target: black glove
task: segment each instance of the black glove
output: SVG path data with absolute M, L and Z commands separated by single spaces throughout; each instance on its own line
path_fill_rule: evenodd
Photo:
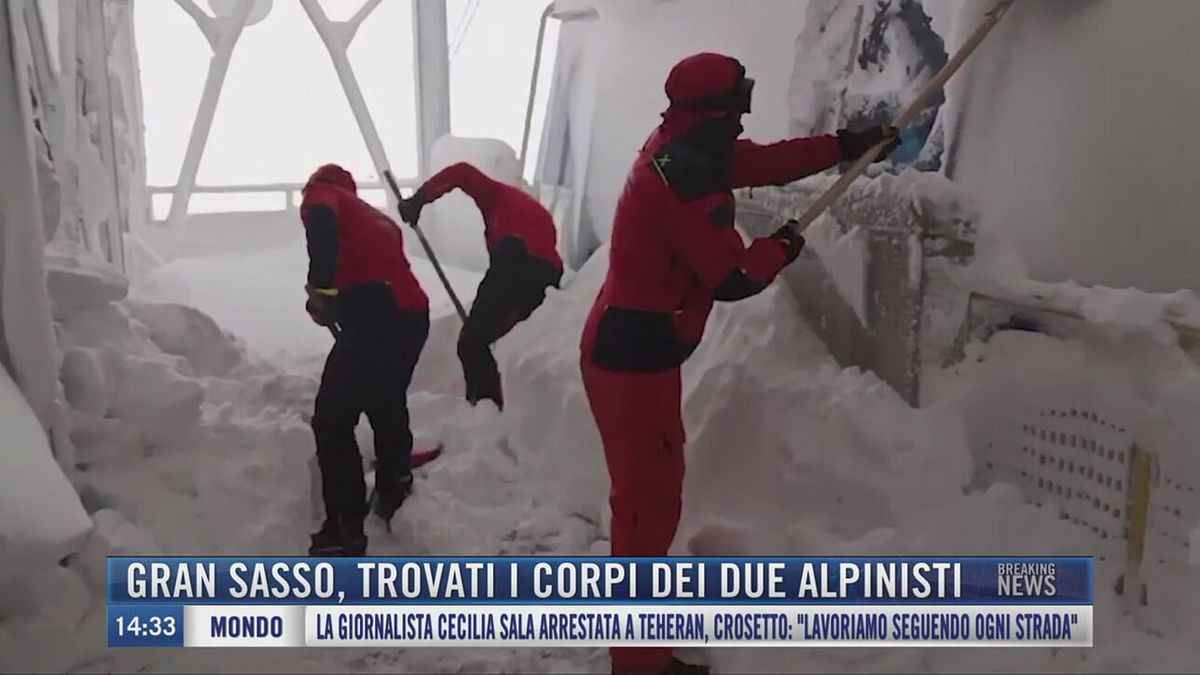
M 894 127 L 886 126 L 878 126 L 863 131 L 855 132 L 843 128 L 836 133 L 842 153 L 843 161 L 856 161 L 869 151 L 873 147 L 886 139 L 892 139 L 877 156 L 876 162 L 886 160 L 900 144 L 899 130 Z
M 778 240 L 784 245 L 786 254 L 786 264 L 790 264 L 798 258 L 804 247 L 806 242 L 802 235 L 793 228 L 799 222 L 795 220 L 789 220 L 785 225 L 773 233 L 772 237 Z
M 333 327 L 337 325 L 336 295 L 331 295 L 317 290 L 310 286 L 306 286 L 308 297 L 306 302 L 305 309 L 314 323 L 327 327 Z
M 420 215 L 425 203 L 422 199 L 415 195 L 407 199 L 400 200 L 399 209 L 402 220 L 407 224 L 414 225 L 418 222 Z

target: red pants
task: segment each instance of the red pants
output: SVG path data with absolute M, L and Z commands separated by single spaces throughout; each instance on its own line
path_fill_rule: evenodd
M 618 557 L 645 556 L 665 556 L 675 535 L 680 516 L 684 461 L 683 450 L 685 438 L 681 413 L 681 377 L 679 369 L 658 373 L 627 373 L 602 370 L 590 364 L 585 356 L 582 366 L 584 386 L 602 439 L 611 480 L 610 503 L 612 511 L 611 540 L 612 555 Z M 659 673 L 672 662 L 672 650 L 668 648 L 613 648 L 611 652 L 613 673 Z

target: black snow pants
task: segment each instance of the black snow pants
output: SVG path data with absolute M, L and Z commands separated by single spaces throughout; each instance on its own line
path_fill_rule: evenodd
M 344 290 L 338 297 L 337 312 L 340 334 L 326 361 L 312 421 L 322 479 L 322 492 L 327 518 L 340 518 L 343 522 L 362 521 L 367 513 L 363 464 L 354 430 L 361 415 L 365 413 L 374 432 L 377 486 L 380 491 L 397 488 L 411 478 L 410 460 L 413 442 L 407 404 L 407 390 L 429 331 L 429 311 L 406 311 L 398 309 L 387 284 L 371 284 Z
M 489 398 L 502 408 L 503 400 L 498 366 L 491 352 L 491 346 L 510 331 L 515 325 L 529 317 L 544 300 L 548 286 L 558 287 L 563 271 L 551 263 L 529 254 L 524 240 L 516 236 L 508 236 L 501 239 L 491 251 L 489 268 L 479 286 L 468 317 L 460 334 L 457 350 L 464 371 L 467 400 L 473 403 Z

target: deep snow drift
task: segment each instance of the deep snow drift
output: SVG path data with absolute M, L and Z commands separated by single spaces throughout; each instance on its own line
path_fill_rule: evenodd
M 311 436 L 305 422 L 316 387 L 316 368 L 287 374 L 246 354 L 242 345 L 201 313 L 177 306 L 126 302 L 80 313 L 66 322 L 65 350 L 100 351 L 71 370 L 79 382 L 68 390 L 78 420 L 97 420 L 95 432 L 120 444 L 77 438 L 84 468 L 77 481 L 97 529 L 82 552 L 37 576 L 28 586 L 61 599 L 52 605 L 9 599 L 0 629 L 0 668 L 48 670 L 277 670 L 607 672 L 604 650 L 287 650 L 107 651 L 103 645 L 102 560 L 107 553 L 228 554 L 294 554 L 302 551 L 314 522 Z M 1093 554 L 1114 560 L 1116 549 L 1098 547 L 1088 532 L 1058 519 L 1055 512 L 1026 505 L 1012 485 L 965 492 L 972 470 L 962 423 L 976 361 L 1004 347 L 1004 340 L 978 347 L 960 370 L 942 372 L 934 405 L 914 412 L 873 375 L 839 369 L 795 311 L 787 290 L 778 284 L 754 300 L 716 308 L 705 342 L 684 371 L 689 464 L 677 553 L 912 554 Z M 469 407 L 457 393 L 413 391 L 411 409 L 419 442 L 442 440 L 445 456 L 420 471 L 415 494 L 396 517 L 391 535 L 371 526 L 373 554 L 602 554 L 607 552 L 607 476 L 578 375 L 578 331 L 606 270 L 604 250 L 499 346 L 509 404 L 502 416 L 489 406 Z M 1133 629 L 1109 589 L 1115 570 L 1099 562 L 1095 650 L 719 650 L 707 654 L 719 672 L 888 670 L 1160 670 L 1197 661 L 1192 646 L 1171 644 Z M 450 340 L 429 341 L 422 359 L 458 377 Z M 17 648 L 19 644 L 58 645 L 53 649 Z M 132 391 L 121 387 L 132 376 L 140 384 Z M 457 319 L 446 318 L 447 331 L 457 331 Z
M 142 300 L 189 304 L 212 316 L 219 324 L 245 340 L 248 348 L 286 369 L 319 369 L 333 341 L 329 333 L 313 325 L 302 310 L 304 301 L 303 281 L 306 277 L 307 261 L 302 233 L 297 226 L 292 240 L 255 250 L 174 260 L 156 269 L 135 287 L 134 294 Z M 428 260 L 410 255 L 410 263 L 430 298 L 431 316 L 434 320 L 429 340 L 431 344 L 455 339 L 457 325 L 436 320 L 453 314 L 454 309 Z M 417 389 L 442 390 L 454 384 L 455 370 L 445 373 L 439 368 L 432 368 L 426 358 L 418 367 L 414 382 Z M 455 292 L 464 303 L 470 304 L 482 275 L 448 265 L 445 269 Z M 480 250 L 484 249 L 481 236 L 475 243 Z M 416 236 L 406 232 L 406 245 Z

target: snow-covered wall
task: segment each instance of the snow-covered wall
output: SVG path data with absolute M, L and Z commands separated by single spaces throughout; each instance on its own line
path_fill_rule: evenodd
M 581 197 L 579 220 L 582 232 L 565 235 L 577 239 L 576 249 L 569 251 L 570 262 L 577 265 L 610 233 L 612 214 L 630 164 L 668 103 L 662 88 L 670 68 L 682 58 L 702 50 L 732 54 L 746 65 L 749 75 L 757 80 L 753 114 L 747 118 L 747 136 L 765 141 L 786 137 L 788 129 L 788 92 L 795 55 L 795 40 L 803 26 L 806 2 L 798 0 L 756 0 L 752 2 L 732 2 L 728 0 L 688 0 L 684 2 L 595 2 L 599 18 L 568 20 L 561 31 L 554 89 L 560 96 L 552 95 L 542 164 L 548 161 L 544 153 L 560 153 L 569 145 L 564 179 Z
M 1200 130 L 1191 119 L 1200 97 L 1200 81 L 1193 73 L 1197 55 L 1192 27 L 1200 17 L 1200 3 L 1184 0 L 1136 3 L 1113 0 L 1020 1 L 948 88 L 942 121 L 947 137 L 946 171 L 981 205 L 983 233 L 1011 239 L 1035 278 L 1166 291 L 1200 287 L 1194 252 L 1200 249 L 1192 190 L 1199 172 Z M 681 56 L 704 49 L 724 51 L 741 58 L 758 81 L 754 114 L 748 118 L 748 136 L 765 141 L 786 135 L 797 116 L 812 116 L 812 102 L 788 101 L 794 73 L 813 72 L 813 61 L 830 57 L 796 43 L 807 24 L 808 1 L 770 0 L 742 3 L 719 0 L 693 0 L 686 2 L 562 2 L 564 10 L 596 9 L 599 18 L 567 20 L 561 33 L 555 87 L 541 165 L 578 193 L 578 231 L 566 233 L 575 265 L 608 236 L 613 209 L 631 159 L 665 105 L 661 84 L 670 66 Z M 921 0 L 925 12 L 951 55 L 992 4 L 989 0 Z
M 41 423 L 48 428 L 52 421 L 56 382 L 57 356 L 53 343 L 42 253 L 45 241 L 43 205 L 38 193 L 39 175 L 30 92 L 33 85 L 29 60 L 21 57 L 30 52 L 22 3 L 6 3 L 0 11 L 0 117 L 4 122 L 0 127 L 0 366 L 9 372 Z
M 0 493 L 9 499 L 0 511 L 0 606 L 9 598 L 5 590 L 21 586 L 24 578 L 76 551 L 92 526 L 68 478 L 77 465 L 70 417 L 61 376 L 62 359 L 59 340 L 65 316 L 125 297 L 123 231 L 144 212 L 144 172 L 136 56 L 128 0 L 13 0 L 0 5 L 0 118 L 6 122 L 0 126 L 0 370 L 0 427 L 6 431 L 0 454 L 6 469 L 0 477 Z
M 1195 264 L 1200 245 L 1195 189 L 1200 173 L 1200 129 L 1194 122 L 1200 98 L 1195 26 L 1200 19 L 1200 4 L 1191 0 L 1161 0 L 1139 3 L 1116 0 L 1019 1 L 949 91 L 961 111 L 961 131 L 952 142 L 952 178 L 966 188 L 982 207 L 982 230 L 1011 236 L 1036 278 L 1165 291 L 1181 288 L 1200 289 L 1200 268 Z M 968 19 L 947 41 L 951 52 L 979 17 L 973 1 L 957 18 Z M 944 4 L 944 0 L 929 0 L 926 5 Z M 953 16 L 934 20 L 954 23 Z

